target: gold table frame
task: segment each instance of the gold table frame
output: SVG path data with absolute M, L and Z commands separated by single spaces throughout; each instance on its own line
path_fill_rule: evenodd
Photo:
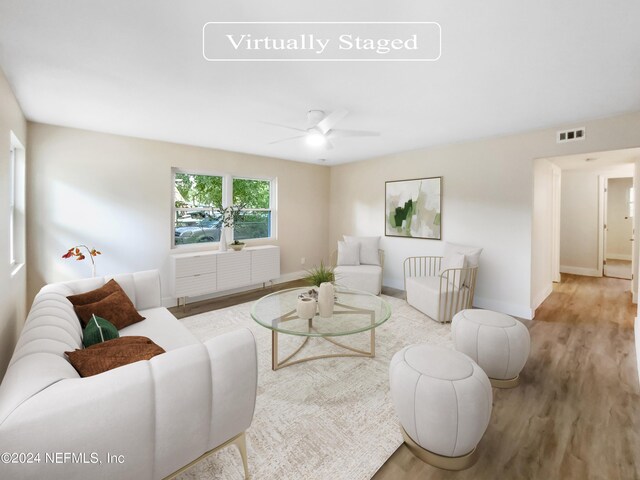
M 367 329 L 362 329 L 358 331 L 341 335 L 324 335 L 316 330 L 313 325 L 313 321 L 316 315 L 308 320 L 308 328 L 307 333 L 317 332 L 317 335 L 297 335 L 293 333 L 279 332 L 276 328 L 272 328 L 272 370 L 275 371 L 282 368 L 317 359 L 340 357 L 366 357 L 371 358 L 375 357 L 375 328 L 378 326 L 375 321 L 375 310 L 364 309 L 350 306 L 336 302 L 333 314 L 369 314 L 371 318 L 371 327 Z M 312 336 L 323 339 L 333 344 L 354 353 L 339 353 L 318 355 L 292 360 L 305 346 Z M 278 359 L 279 355 L 279 343 L 278 334 L 297 336 L 305 336 L 304 340 L 296 350 L 281 361 Z M 342 336 L 353 335 L 366 332 L 370 331 L 370 347 L 369 351 L 359 349 L 346 345 L 331 338 L 333 336 Z M 299 319 L 295 309 L 276 319 L 279 322 L 285 322 L 290 320 Z M 335 310 L 336 306 L 345 310 Z

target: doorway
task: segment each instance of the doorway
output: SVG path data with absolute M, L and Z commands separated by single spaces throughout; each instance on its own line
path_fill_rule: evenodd
M 603 276 L 631 280 L 632 276 L 632 258 L 634 235 L 633 217 L 634 203 L 634 185 L 632 177 L 613 177 L 605 176 L 602 181 L 603 187 L 602 197 L 603 201 L 603 240 L 602 244 Z
M 629 210 L 635 208 L 633 182 L 635 167 L 635 159 L 638 154 L 635 150 L 626 155 L 616 152 L 599 152 L 580 156 L 558 157 L 550 161 L 560 169 L 561 181 L 559 226 L 552 234 L 560 236 L 560 272 L 569 274 L 599 277 L 607 275 L 630 279 L 629 264 L 632 260 L 633 243 L 632 239 L 634 215 Z
M 636 148 L 543 158 L 534 160 L 534 175 L 531 306 L 534 311 L 568 276 L 591 277 L 607 277 L 623 288 L 622 293 L 633 296 L 633 303 L 637 303 L 638 277 L 638 248 L 634 244 L 635 220 L 640 213 L 640 148 Z M 611 192 L 611 200 L 606 197 Z

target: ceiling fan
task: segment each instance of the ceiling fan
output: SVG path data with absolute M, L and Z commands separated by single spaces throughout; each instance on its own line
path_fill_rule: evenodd
M 359 130 L 354 130 L 338 129 L 334 128 L 349 112 L 345 109 L 340 109 L 327 114 L 321 110 L 309 110 L 307 114 L 307 128 L 303 129 L 269 122 L 261 122 L 295 131 L 299 133 L 298 135 L 270 142 L 269 144 L 275 144 L 304 138 L 308 145 L 316 147 L 324 147 L 329 150 L 333 148 L 332 140 L 337 138 L 352 137 L 369 137 L 380 136 L 379 132 Z

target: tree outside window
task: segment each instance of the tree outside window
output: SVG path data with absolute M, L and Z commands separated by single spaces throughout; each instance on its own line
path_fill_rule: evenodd
M 220 240 L 222 209 L 230 205 L 243 205 L 243 213 L 235 224 L 233 234 L 234 240 L 241 240 L 271 237 L 273 216 L 272 188 L 274 181 L 270 180 L 243 178 L 233 178 L 227 175 L 206 175 L 175 171 L 174 176 L 174 245 L 217 242 Z
M 234 239 L 241 240 L 259 238 L 267 238 L 271 236 L 271 181 L 239 178 L 233 178 L 233 204 L 244 205 L 244 212 L 241 219 L 237 222 L 234 228 Z

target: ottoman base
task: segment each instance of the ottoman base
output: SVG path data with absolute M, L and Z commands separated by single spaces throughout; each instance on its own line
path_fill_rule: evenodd
M 503 379 L 499 379 L 489 378 L 490 382 L 493 387 L 505 389 L 513 388 L 519 385 L 520 382 L 519 375 L 513 378 L 505 380 Z
M 477 449 L 475 448 L 469 453 L 465 455 L 456 457 L 448 457 L 437 454 L 425 449 L 416 443 L 406 432 L 402 426 L 401 428 L 402 434 L 405 442 L 410 451 L 417 457 L 424 462 L 435 467 L 446 470 L 457 471 L 467 469 L 477 462 Z

